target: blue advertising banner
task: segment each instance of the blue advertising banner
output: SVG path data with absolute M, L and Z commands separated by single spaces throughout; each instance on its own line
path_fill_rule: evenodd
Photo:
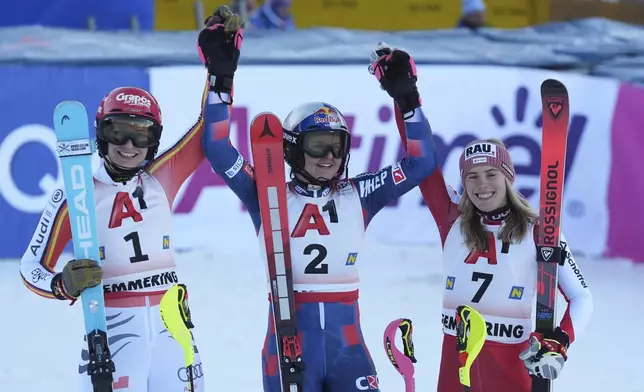
M 140 30 L 152 30 L 154 21 L 154 0 L 111 0 L 107 1 L 95 0 L 25 0 L 23 1 L 5 1 L 2 5 L 2 13 L 0 13 L 0 26 L 15 26 L 38 25 L 50 27 L 59 27 L 85 30 L 89 28 L 91 19 L 96 30 L 128 30 L 132 28 L 132 20 L 136 19 Z
M 53 110 L 58 103 L 64 100 L 77 100 L 85 104 L 91 122 L 100 101 L 111 89 L 126 85 L 149 89 L 149 79 L 146 69 L 126 67 L 88 67 L 0 66 L 0 117 L 0 196 L 0 259 L 21 257 L 36 227 L 40 214 L 53 190 L 62 186 L 62 178 L 55 149 L 56 138 L 53 129 Z

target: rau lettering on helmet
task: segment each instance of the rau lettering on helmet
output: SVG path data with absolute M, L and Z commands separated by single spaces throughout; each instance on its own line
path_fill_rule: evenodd
M 137 106 L 142 106 L 147 108 L 151 108 L 151 102 L 148 98 L 133 94 L 129 94 L 121 93 L 116 96 L 116 100 L 120 102 L 124 102 L 125 104 Z
M 477 143 L 467 147 L 465 150 L 465 160 L 477 157 L 481 157 L 486 156 L 495 158 L 497 155 L 497 146 L 492 143 Z

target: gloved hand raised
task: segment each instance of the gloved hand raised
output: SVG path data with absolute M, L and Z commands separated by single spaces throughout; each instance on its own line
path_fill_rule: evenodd
M 408 53 L 398 49 L 393 49 L 381 41 L 371 55 L 371 60 L 369 68 L 369 72 L 375 76 L 380 83 L 382 88 L 394 99 L 402 114 L 406 114 L 421 106 L 421 101 L 416 84 L 417 80 L 417 71 L 414 61 Z
M 239 16 L 235 14 L 226 6 L 220 6 L 205 22 L 205 26 L 198 36 L 198 49 L 200 57 L 211 76 L 211 88 L 213 92 L 230 94 L 232 90 L 234 74 L 236 72 L 242 44 L 244 20 Z M 232 104 L 232 97 L 227 103 Z

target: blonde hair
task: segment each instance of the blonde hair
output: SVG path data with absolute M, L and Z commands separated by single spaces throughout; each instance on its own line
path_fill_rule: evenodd
M 511 182 L 505 177 L 507 192 L 507 200 L 510 212 L 499 231 L 497 238 L 503 242 L 508 243 L 519 243 L 524 238 L 531 226 L 537 219 L 537 213 L 533 210 L 525 197 L 515 190 Z M 461 197 L 458 208 L 461 214 L 460 230 L 464 237 L 467 248 L 471 251 L 487 251 L 489 246 L 488 241 L 488 234 L 482 222 L 482 218 L 477 211 L 475 206 L 465 190 Z M 504 143 L 498 139 L 489 139 L 489 141 L 505 147 Z

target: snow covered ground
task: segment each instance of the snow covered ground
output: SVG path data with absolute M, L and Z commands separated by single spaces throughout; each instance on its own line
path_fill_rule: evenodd
M 198 249 L 177 254 L 180 276 L 189 287 L 195 334 L 203 361 L 207 390 L 262 392 L 260 354 L 266 327 L 267 296 L 264 287 L 264 270 L 258 255 L 257 244 L 241 244 L 237 250 Z M 413 319 L 417 362 L 416 377 L 418 391 L 435 391 L 441 342 L 440 303 L 444 281 L 441 275 L 439 249 L 423 247 L 405 249 L 371 243 L 359 259 L 363 283 L 361 290 L 361 310 L 364 335 L 378 368 L 381 390 L 387 392 L 403 391 L 403 382 L 386 358 L 382 345 L 382 333 L 390 320 L 400 317 Z M 569 360 L 555 386 L 555 391 L 597 391 L 644 392 L 638 373 L 644 369 L 639 342 L 644 322 L 644 266 L 617 260 L 579 260 L 579 264 L 594 295 L 595 311 L 591 324 L 569 350 Z M 0 391 L 30 391 L 67 392 L 76 390 L 76 372 L 82 341 L 83 327 L 80 307 L 38 297 L 24 288 L 19 278 L 18 261 L 0 262 L 0 293 L 4 322 L 0 323 L 2 355 L 0 359 Z

